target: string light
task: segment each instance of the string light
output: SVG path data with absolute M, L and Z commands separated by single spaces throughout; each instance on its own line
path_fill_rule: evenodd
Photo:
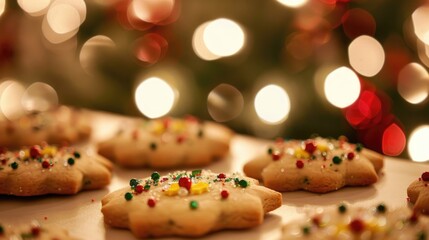
M 266 86 L 259 90 L 255 97 L 254 102 L 254 106 L 257 114 L 260 119 L 266 123 L 271 124 L 278 124 L 284 121 L 287 117 L 290 111 L 290 102 L 289 97 L 286 91 L 278 85 L 271 84 Z

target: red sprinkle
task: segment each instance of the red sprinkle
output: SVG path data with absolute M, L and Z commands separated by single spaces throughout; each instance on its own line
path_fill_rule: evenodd
M 147 205 L 152 208 L 155 207 L 156 203 L 156 202 L 153 198 L 149 198 L 147 202 Z
M 296 167 L 300 169 L 302 169 L 304 166 L 304 162 L 301 160 L 297 160 L 296 163 Z
M 35 145 L 31 147 L 29 151 L 31 158 L 37 158 L 41 157 L 41 150 L 39 146 L 37 145 Z
M 42 167 L 46 169 L 50 167 L 50 163 L 46 160 L 45 159 L 42 163 Z
M 185 140 L 186 139 L 185 136 L 181 135 L 177 137 L 176 142 L 179 144 L 183 143 Z
M 135 192 L 138 193 L 142 193 L 144 191 L 144 187 L 143 186 L 139 184 L 139 186 L 138 184 L 135 188 Z
M 225 179 L 226 177 L 227 176 L 223 173 L 219 173 L 221 174 L 218 174 L 217 178 L 221 179 Z
M 347 155 L 347 159 L 349 160 L 353 160 L 355 156 L 354 152 L 349 152 Z
M 312 219 L 312 223 L 317 226 L 319 227 L 321 225 L 321 221 L 320 216 L 314 216 Z
M 365 229 L 365 225 L 363 221 L 360 219 L 354 219 L 349 223 L 349 227 L 352 232 L 356 233 L 360 233 Z
M 181 177 L 179 180 L 179 186 L 182 187 L 186 188 L 189 191 L 191 187 L 192 183 L 191 180 L 187 177 Z
M 33 226 L 31 229 L 31 231 L 32 235 L 36 237 L 39 236 L 40 232 L 40 227 L 36 226 Z
M 222 199 L 227 199 L 229 195 L 229 192 L 227 190 L 223 190 L 222 189 L 221 194 Z
M 423 180 L 424 181 L 429 181 L 429 172 L 424 172 L 421 177 Z
M 280 160 L 281 156 L 281 154 L 279 153 L 273 153 L 272 155 L 272 159 L 275 161 Z
M 305 143 L 305 151 L 311 154 L 313 154 L 316 149 L 316 145 L 313 143 L 315 142 L 309 141 Z

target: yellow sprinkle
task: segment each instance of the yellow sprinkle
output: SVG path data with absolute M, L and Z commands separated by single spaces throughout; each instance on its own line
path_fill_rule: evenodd
M 328 146 L 320 144 L 317 144 L 317 149 L 322 152 L 327 152 L 329 150 Z
M 197 183 L 192 185 L 191 188 L 191 194 L 192 194 L 196 195 L 201 194 L 208 191 L 208 185 L 209 187 L 208 183 L 204 182 L 199 182 Z
M 172 127 L 173 132 L 178 133 L 179 133 L 183 132 L 186 128 L 185 122 L 181 120 L 175 120 L 177 121 L 173 121 L 172 124 L 171 129 Z
M 299 148 L 295 149 L 294 157 L 295 156 L 297 158 L 309 158 L 310 156 L 310 154 L 304 150 L 300 148 Z
M 335 234 L 337 236 L 342 232 L 348 229 L 347 225 L 341 224 L 337 224 L 337 230 Z
M 57 147 L 53 146 L 48 146 L 42 149 L 42 155 L 46 155 L 53 156 L 57 153 Z
M 177 195 L 180 188 L 178 183 L 172 183 L 168 189 L 163 193 L 168 196 L 173 196 Z
M 163 134 L 165 132 L 165 128 L 163 123 L 160 121 L 155 121 L 152 126 L 152 132 L 159 135 Z
M 25 149 L 22 151 L 20 151 L 20 157 L 27 158 L 31 157 L 30 156 L 29 153 L 29 149 Z M 23 152 L 23 157 L 22 155 Z

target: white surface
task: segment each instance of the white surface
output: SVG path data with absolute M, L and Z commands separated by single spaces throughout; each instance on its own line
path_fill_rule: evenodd
M 73 196 L 46 196 L 25 198 L 21 197 L 0 196 L 0 222 L 12 224 L 25 223 L 36 220 L 45 225 L 61 226 L 69 231 L 71 235 L 84 239 L 98 240 L 103 239 L 135 239 L 130 231 L 114 229 L 104 225 L 100 201 L 103 196 L 110 192 L 128 185 L 130 177 L 142 178 L 148 177 L 153 170 L 130 170 L 115 168 L 112 182 L 107 189 L 95 191 L 83 192 Z M 275 239 L 279 237 L 281 225 L 301 216 L 304 208 L 321 206 L 336 205 L 343 201 L 364 206 L 383 202 L 392 208 L 407 205 L 406 189 L 411 182 L 421 176 L 422 171 L 429 171 L 429 165 L 416 163 L 406 160 L 387 158 L 379 182 L 370 187 L 354 188 L 343 188 L 338 191 L 326 194 L 315 194 L 301 191 L 289 193 L 283 193 L 283 206 L 267 215 L 263 225 L 253 229 L 240 231 L 223 231 L 209 235 L 204 239 Z M 255 153 L 265 152 L 266 141 L 259 140 L 254 138 L 238 135 L 233 139 L 230 155 L 225 159 L 206 167 L 215 172 L 227 172 L 242 171 L 242 165 L 253 157 Z M 110 124 L 98 124 L 98 128 L 104 131 L 95 132 L 96 137 L 107 134 L 106 129 L 112 129 Z M 160 171 L 162 175 L 167 171 Z

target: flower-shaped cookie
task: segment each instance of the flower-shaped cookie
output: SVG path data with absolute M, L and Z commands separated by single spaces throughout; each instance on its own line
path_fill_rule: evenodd
M 420 212 L 424 214 L 429 215 L 429 172 L 423 172 L 420 178 L 417 179 L 410 184 L 407 190 L 407 194 L 410 202 L 414 204 L 414 210 L 418 212 Z

